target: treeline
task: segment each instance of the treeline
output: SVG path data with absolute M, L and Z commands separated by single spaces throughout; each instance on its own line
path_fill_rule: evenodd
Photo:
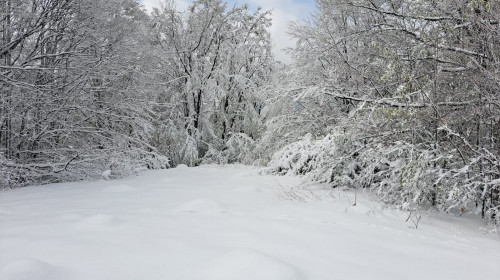
M 497 223 L 500 217 L 500 0 L 334 0 L 316 0 L 317 9 L 308 23 L 292 23 L 290 30 L 298 45 L 290 51 L 296 62 L 288 66 L 275 62 L 271 54 L 270 13 L 262 10 L 250 11 L 246 5 L 230 7 L 220 0 L 197 0 L 184 12 L 177 11 L 172 0 L 149 15 L 133 0 L 33 0 L 0 0 L 0 86 L 0 183 L 3 188 L 98 177 L 107 169 L 114 176 L 122 176 L 146 168 L 165 168 L 182 163 L 190 165 L 241 162 L 247 164 L 267 165 L 269 173 L 304 175 L 306 179 L 328 183 L 333 187 L 369 188 L 384 201 L 407 211 L 417 211 L 423 207 L 432 207 L 457 214 L 476 213 Z
M 181 13 L 176 11 L 172 1 L 166 1 L 163 7 L 149 16 L 135 0 L 0 0 L 0 7 L 0 187 L 5 188 L 98 177 L 106 170 L 110 170 L 112 176 L 121 176 L 146 168 L 164 168 L 181 163 L 196 165 L 203 161 L 240 161 L 239 145 L 251 144 L 260 134 L 263 128 L 258 114 L 263 103 L 256 90 L 267 82 L 273 64 L 270 36 L 266 29 L 270 24 L 269 13 L 259 10 L 251 13 L 246 6 L 229 8 L 223 1 L 211 0 L 194 1 L 187 12 Z

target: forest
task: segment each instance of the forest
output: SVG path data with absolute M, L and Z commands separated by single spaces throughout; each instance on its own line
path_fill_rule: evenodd
M 230 6 L 221 0 L 195 0 L 185 12 L 178 11 L 173 1 L 166 0 L 162 8 L 149 13 L 135 0 L 0 0 L 0 189 L 100 178 L 105 173 L 113 179 L 152 169 L 164 169 L 183 164 L 190 166 L 238 163 L 261 166 L 264 174 L 299 175 L 307 182 L 321 182 L 333 187 L 368 191 L 388 205 L 410 212 L 431 208 L 457 215 L 474 213 L 481 216 L 494 228 L 500 223 L 500 0 L 316 0 L 316 9 L 309 21 L 290 23 L 289 34 L 298 43 L 288 51 L 294 61 L 288 65 L 277 61 L 272 54 L 273 41 L 269 32 L 272 12 L 243 5 Z

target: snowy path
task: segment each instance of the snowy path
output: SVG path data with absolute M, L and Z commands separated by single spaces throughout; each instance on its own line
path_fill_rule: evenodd
M 423 218 L 418 230 L 410 228 L 400 213 L 388 210 L 381 212 L 376 204 L 364 198 L 359 199 L 358 206 L 345 208 L 352 193 L 339 193 L 328 199 L 304 203 L 280 199 L 280 187 L 296 184 L 297 178 L 258 176 L 255 168 L 237 167 L 217 167 L 181 168 L 150 172 L 138 177 L 112 181 L 58 184 L 0 192 L 0 280 L 62 280 L 66 279 L 105 280 L 201 279 L 206 280 L 263 280 L 404 279 L 500 279 L 500 241 L 477 230 L 479 222 L 471 220 L 461 224 L 450 222 L 451 218 Z

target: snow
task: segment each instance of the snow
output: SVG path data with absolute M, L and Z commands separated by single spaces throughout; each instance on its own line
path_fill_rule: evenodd
M 44 280 L 59 280 L 66 279 L 63 270 L 55 267 L 45 262 L 32 258 L 26 258 L 10 262 L 4 267 L 3 267 L 1 275 L 3 280 L 29 280 L 33 279 Z
M 102 173 L 101 177 L 102 179 L 107 180 L 111 179 L 111 170 L 106 170 Z
M 293 266 L 286 264 L 279 260 L 262 252 L 247 248 L 239 248 L 231 251 L 207 263 L 201 270 L 200 279 L 211 280 L 231 280 L 235 279 L 244 280 L 269 280 L 273 279 L 288 280 L 298 280 L 303 279 L 299 272 Z
M 103 189 L 104 192 L 131 192 L 138 191 L 138 189 L 132 186 L 122 184 L 124 185 L 112 185 L 108 186 Z
M 223 213 L 225 212 L 223 208 L 219 203 L 215 201 L 210 199 L 200 198 L 201 199 L 197 199 L 189 201 L 180 205 L 177 209 L 178 212 L 202 214 L 205 214 L 210 213 L 208 214 L 217 213 Z
M 500 274 L 500 242 L 496 236 L 480 231 L 481 221 L 473 217 L 458 218 L 445 215 L 424 213 L 417 230 L 410 222 L 405 222 L 408 214 L 385 209 L 361 192 L 357 195 L 357 206 L 351 206 L 355 194 L 349 191 L 325 190 L 322 184 L 300 189 L 297 177 L 258 176 L 258 169 L 240 166 L 208 167 L 182 168 L 147 172 L 140 176 L 118 180 L 104 180 L 93 182 L 66 183 L 24 188 L 0 192 L 0 280 L 49 280 L 90 279 L 95 280 L 160 279 L 207 280 L 250 279 L 254 280 L 355 279 L 497 279 Z

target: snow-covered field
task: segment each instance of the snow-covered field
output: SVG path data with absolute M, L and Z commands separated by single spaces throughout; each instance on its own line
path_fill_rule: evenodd
M 233 280 L 360 279 L 469 279 L 500 279 L 500 242 L 498 238 L 480 231 L 481 221 L 471 218 L 465 220 L 442 215 L 424 216 L 415 230 L 411 221 L 406 222 L 406 214 L 390 210 L 385 210 L 362 194 L 358 196 L 357 206 L 351 206 L 354 196 L 353 192 L 325 191 L 319 186 L 313 186 L 311 191 L 289 192 L 288 188 L 298 184 L 298 178 L 286 177 L 259 176 L 256 169 L 242 166 L 184 168 L 148 172 L 140 176 L 121 180 L 47 185 L 0 192 L 0 280 L 57 280 L 70 279 L 101 280 L 174 279 Z

